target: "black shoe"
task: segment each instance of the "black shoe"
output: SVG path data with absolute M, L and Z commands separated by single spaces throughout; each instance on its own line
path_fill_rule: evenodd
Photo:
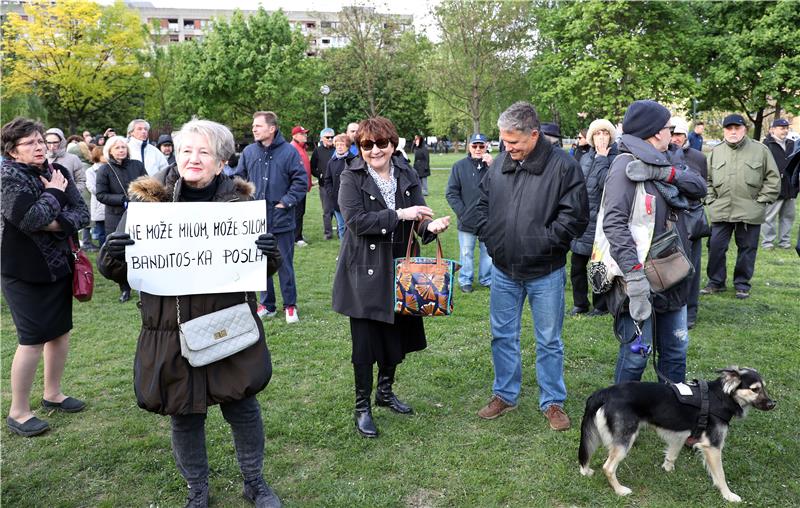
M 375 402 L 377 406 L 388 407 L 393 411 L 400 414 L 413 414 L 413 409 L 398 399 L 392 390 L 396 368 L 396 366 L 389 367 L 385 366 L 379 367 L 378 382 L 376 393 Z
M 282 504 L 280 500 L 273 490 L 266 483 L 262 477 L 257 478 L 249 481 L 245 481 L 242 495 L 246 499 L 254 504 L 258 508 L 280 508 Z
M 120 295 L 119 300 L 120 303 L 124 303 L 130 300 L 131 296 L 131 291 L 129 290 L 123 290 Z
M 201 486 L 194 486 L 196 487 L 189 486 L 189 490 L 186 502 L 184 508 L 208 508 L 209 504 L 209 498 L 208 485 L 204 484 Z
M 48 423 L 35 417 L 31 418 L 24 423 L 20 423 L 10 417 L 7 417 L 7 425 L 12 432 L 24 437 L 32 437 L 46 432 L 50 428 Z
M 76 413 L 82 411 L 86 406 L 85 402 L 72 397 L 66 397 L 60 404 L 42 399 L 41 403 L 43 408 L 49 410 L 54 410 L 69 413 Z
M 464 293 L 469 293 L 473 292 L 473 288 L 472 285 L 468 284 L 460 287 L 461 291 Z
M 738 299 L 746 299 L 750 297 L 750 291 L 748 290 L 737 290 L 735 296 Z
M 575 316 L 588 313 L 588 308 L 583 308 L 579 307 L 575 306 L 577 307 L 573 307 L 569 313 L 570 316 Z
M 585 314 L 589 317 L 596 317 L 606 315 L 609 313 L 607 310 L 603 310 L 596 308 L 594 308 L 594 309 L 587 313 Z

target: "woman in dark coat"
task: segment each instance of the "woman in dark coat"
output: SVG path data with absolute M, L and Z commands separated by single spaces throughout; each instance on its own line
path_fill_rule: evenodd
M 44 129 L 40 123 L 26 118 L 15 118 L 1 128 L 3 158 L 0 176 L 2 180 L 2 241 L 0 257 L 2 268 L 2 293 L 15 325 L 19 343 L 11 367 L 11 397 L 7 425 L 12 432 L 27 437 L 38 435 L 50 429 L 48 423 L 33 416 L 30 405 L 30 394 L 40 359 L 44 356 L 44 391 L 41 403 L 45 410 L 77 412 L 85 408 L 85 402 L 62 394 L 61 381 L 67 357 L 72 319 L 72 276 L 74 261 L 68 240 L 89 223 L 89 211 L 78 190 L 71 172 L 62 166 L 48 164 L 45 155 Z
M 422 195 L 427 197 L 428 193 L 427 178 L 431 174 L 429 158 L 429 152 L 423 136 L 417 134 L 414 139 L 412 147 L 414 156 L 414 161 L 413 166 L 417 173 L 420 179 L 422 188 Z
M 125 211 L 129 199 L 127 190 L 130 184 L 138 178 L 147 175 L 144 165 L 139 161 L 129 158 L 128 145 L 124 137 L 114 136 L 103 146 L 103 152 L 107 162 L 96 171 L 96 197 L 99 202 L 105 205 L 105 231 L 110 233 L 115 231 Z M 126 279 L 119 283 L 121 294 L 118 300 L 122 303 L 127 302 L 131 295 L 131 289 Z
M 263 479 L 264 434 L 260 408 L 255 396 L 267 385 L 271 377 L 271 362 L 262 324 L 256 313 L 257 301 L 254 292 L 171 296 L 160 296 L 141 292 L 142 328 L 138 340 L 134 366 L 134 388 L 139 406 L 149 411 L 171 416 L 173 453 L 178 467 L 189 487 L 188 506 L 208 506 L 208 467 L 204 429 L 208 406 L 219 404 L 224 417 L 231 427 L 238 461 L 244 480 L 244 496 L 259 506 L 280 506 L 280 501 Z M 251 200 L 254 192 L 253 184 L 221 174 L 224 163 L 234 151 L 234 138 L 227 128 L 214 122 L 196 120 L 185 124 L 176 140 L 177 166 L 172 166 L 153 176 L 137 180 L 128 188 L 131 200 L 146 202 L 199 201 L 224 202 Z M 258 341 L 244 350 L 202 367 L 192 367 L 181 354 L 177 310 L 180 304 L 180 321 L 185 322 L 238 304 L 247 301 L 260 335 Z M 125 216 L 117 231 L 109 236 L 99 255 L 98 266 L 104 276 L 120 283 L 126 280 L 125 247 L 134 243 L 124 230 Z M 264 234 L 255 242 L 267 258 L 268 274 L 273 275 L 281 261 L 274 235 Z
M 591 257 L 599 209 L 608 170 L 618 152 L 616 142 L 616 130 L 610 121 L 603 119 L 597 119 L 590 124 L 586 136 L 590 149 L 579 159 L 586 183 L 589 205 L 589 223 L 584 233 L 571 242 L 571 264 L 570 275 L 572 286 L 574 306 L 570 313 L 572 316 L 585 313 L 590 316 L 600 316 L 608 313 L 604 294 L 592 294 L 594 310 L 589 311 L 587 267 Z
M 356 138 L 362 156 L 350 161 L 341 175 L 339 205 L 347 226 L 339 257 L 333 288 L 333 307 L 335 311 L 350 317 L 356 400 L 355 423 L 357 431 L 365 437 L 377 437 L 377 430 L 372 419 L 370 398 L 373 384 L 373 364 L 378 363 L 377 404 L 404 415 L 413 411 L 395 396 L 392 389 L 396 368 L 408 352 L 425 349 L 426 341 L 422 318 L 396 315 L 394 311 L 394 258 L 405 256 L 409 236 L 415 227 L 427 243 L 449 227 L 449 216 L 432 220 L 433 211 L 425 205 L 418 176 L 401 156 L 393 156 L 398 142 L 398 135 L 392 123 L 387 118 L 375 117 L 360 122 Z M 414 252 L 419 251 L 415 240 Z

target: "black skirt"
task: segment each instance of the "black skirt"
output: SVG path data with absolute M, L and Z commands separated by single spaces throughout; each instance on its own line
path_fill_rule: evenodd
M 371 365 L 376 363 L 380 365 L 391 366 L 401 363 L 405 357 L 406 353 L 425 349 L 427 345 L 423 323 L 423 319 L 419 317 L 395 315 L 395 323 L 391 324 L 375 320 L 356 318 L 350 318 L 350 322 L 352 341 L 352 363 L 360 365 L 364 364 Z
M 72 275 L 64 277 L 51 283 L 33 283 L 21 280 L 11 276 L 2 274 L 2 291 L 17 330 L 19 345 L 37 345 L 45 343 L 57 338 L 71 330 L 73 325 L 72 320 Z

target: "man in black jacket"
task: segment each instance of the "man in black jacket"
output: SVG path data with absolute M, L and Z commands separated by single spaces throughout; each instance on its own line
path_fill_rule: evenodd
M 567 394 L 563 374 L 563 343 L 561 339 L 565 303 L 566 255 L 572 239 L 584 232 L 588 222 L 588 201 L 583 175 L 575 159 L 566 152 L 542 139 L 540 122 L 535 108 L 527 102 L 517 102 L 500 115 L 498 126 L 506 149 L 493 163 L 480 185 L 481 196 L 478 204 L 476 228 L 479 238 L 485 242 L 493 263 L 490 303 L 490 316 L 494 373 L 493 398 L 477 414 L 483 419 L 493 419 L 516 408 L 522 381 L 520 342 L 521 314 L 526 296 L 530 301 L 536 339 L 536 376 L 540 389 L 539 406 L 547 418 L 551 429 L 561 431 L 570 428 L 570 421 L 563 408 Z
M 689 206 L 689 201 L 703 198 L 707 192 L 705 180 L 698 174 L 682 165 L 676 167 L 669 158 L 670 130 L 670 111 L 656 101 L 634 101 L 628 108 L 623 120 L 623 134 L 619 147 L 620 153 L 610 167 L 606 181 L 603 229 L 610 244 L 610 254 L 625 277 L 617 277 L 614 283 L 621 286 L 627 296 L 627 305 L 610 297 L 609 310 L 615 317 L 615 332 L 624 342 L 620 345 L 615 373 L 615 383 L 640 380 L 648 361 L 649 349 L 656 333 L 659 370 L 672 382 L 684 382 L 689 338 L 686 319 L 686 304 L 691 277 L 687 277 L 677 285 L 660 293 L 653 293 L 644 271 L 644 254 L 639 254 L 637 247 L 645 240 L 640 237 L 634 238 L 630 226 L 638 182 L 643 182 L 646 193 L 645 206 L 648 215 L 654 214 L 654 239 L 672 227 L 677 230 L 683 250 L 687 251 L 689 240 L 682 221 L 677 221 L 677 215 Z
M 331 222 L 334 217 L 334 205 L 329 198 L 329 194 L 322 187 L 324 184 L 324 175 L 328 164 L 335 150 L 333 141 L 335 133 L 333 129 L 329 128 L 325 128 L 320 133 L 321 143 L 315 147 L 310 159 L 311 171 L 312 175 L 318 179 L 320 197 L 323 213 L 323 222 L 324 238 L 329 241 L 332 237 L 332 231 Z
M 782 117 L 772 121 L 768 136 L 762 142 L 768 147 L 774 158 L 778 169 L 781 175 L 781 186 L 778 198 L 775 202 L 767 206 L 765 221 L 761 228 L 762 249 L 772 249 L 776 238 L 778 238 L 778 247 L 786 249 L 791 248 L 791 231 L 795 216 L 796 204 L 796 198 L 798 194 L 798 187 L 792 183 L 792 175 L 787 172 L 789 160 L 794 151 L 794 141 L 787 138 L 789 127 L 788 121 Z
M 473 257 L 476 240 L 477 206 L 480 195 L 479 185 L 492 162 L 492 157 L 487 151 L 487 138 L 483 134 L 477 133 L 471 137 L 469 147 L 469 155 L 455 164 L 451 171 L 446 192 L 446 199 L 458 218 L 458 237 L 460 249 L 460 259 L 459 284 L 463 292 L 468 293 L 473 291 Z M 479 267 L 478 282 L 484 286 L 490 286 L 491 280 L 492 261 L 487 251 L 485 242 L 479 241 Z

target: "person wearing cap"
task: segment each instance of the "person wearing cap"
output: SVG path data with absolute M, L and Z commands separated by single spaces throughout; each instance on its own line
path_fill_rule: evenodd
M 726 290 L 727 269 L 726 264 L 726 255 L 731 236 L 734 235 L 737 248 L 737 257 L 734 270 L 733 280 L 737 299 L 747 299 L 750 295 L 751 286 L 750 281 L 754 273 L 760 228 L 765 219 L 767 206 L 778 198 L 780 189 L 780 176 L 774 158 L 767 147 L 757 141 L 748 138 L 746 122 L 740 114 L 730 114 L 723 121 L 723 132 L 724 142 L 714 147 L 708 155 L 708 178 L 709 190 L 705 200 L 712 231 L 708 246 L 707 285 L 700 291 L 701 295 L 715 294 Z
M 688 207 L 689 200 L 702 198 L 707 192 L 703 178 L 683 165 L 673 165 L 668 150 L 671 139 L 671 111 L 653 100 L 638 100 L 630 104 L 623 118 L 619 154 L 611 165 L 606 179 L 603 230 L 610 244 L 610 253 L 624 275 L 616 278 L 608 297 L 609 310 L 614 317 L 614 333 L 620 340 L 614 383 L 640 380 L 648 362 L 648 356 L 630 344 L 639 334 L 642 345 L 655 347 L 658 358 L 658 369 L 669 381 L 684 382 L 689 338 L 687 324 L 687 293 L 692 277 L 686 278 L 675 286 L 659 293 L 653 292 L 646 276 L 629 226 L 638 183 L 642 182 L 655 211 L 653 238 L 674 227 L 677 232 L 684 251 L 688 252 L 690 243 L 683 223 L 675 217 Z M 621 293 L 627 296 L 623 301 L 612 296 Z
M 791 248 L 791 231 L 794 221 L 798 188 L 792 181 L 792 175 L 787 172 L 790 157 L 794 153 L 795 145 L 794 140 L 788 139 L 789 123 L 785 118 L 778 118 L 773 121 L 769 131 L 769 135 L 764 138 L 763 142 L 771 152 L 781 175 L 781 181 L 780 192 L 777 200 L 767 207 L 765 221 L 761 229 L 762 248 L 769 249 L 773 248 L 776 237 L 778 240 L 778 247 L 786 249 Z
M 128 143 L 128 151 L 130 159 L 142 162 L 148 175 L 153 175 L 167 168 L 169 165 L 166 158 L 159 149 L 150 144 L 148 140 L 149 139 L 150 123 L 143 119 L 134 119 L 129 124 L 127 129 Z
M 308 130 L 299 125 L 295 125 L 292 130 L 292 140 L 291 145 L 296 149 L 305 169 L 307 176 L 307 189 L 306 193 L 310 192 L 313 185 L 310 160 L 306 151 L 307 137 Z M 303 224 L 306 205 L 306 197 L 302 199 L 295 208 L 295 245 L 299 247 L 304 247 L 308 245 L 303 236 Z
M 324 174 L 328 164 L 335 151 L 334 142 L 335 131 L 330 128 L 324 128 L 320 133 L 320 142 L 314 149 L 310 159 L 311 173 L 317 179 L 321 204 L 323 212 L 323 231 L 325 240 L 329 240 L 333 238 L 333 233 L 331 223 L 334 218 L 334 204 L 329 197 L 329 193 L 323 189 L 324 181 Z
M 266 201 L 267 228 L 276 238 L 283 261 L 278 271 L 286 321 L 293 324 L 299 320 L 297 309 L 297 293 L 293 260 L 294 253 L 295 207 L 305 198 L 308 187 L 308 179 L 301 159 L 297 152 L 285 139 L 278 129 L 278 116 L 272 111 L 258 111 L 253 114 L 252 130 L 255 142 L 249 145 L 242 151 L 235 173 L 252 182 L 256 188 L 254 199 Z M 276 295 L 272 276 L 267 278 L 267 291 L 261 293 L 260 300 L 257 310 L 259 317 L 272 317 L 276 315 Z
M 423 196 L 427 196 L 428 194 L 427 178 L 431 175 L 428 146 L 423 135 L 415 135 L 412 145 L 414 160 L 413 167 L 416 171 L 420 179 Z
M 570 278 L 572 283 L 573 305 L 570 315 L 586 314 L 592 317 L 604 315 L 608 313 L 605 295 L 593 293 L 592 298 L 594 309 L 589 311 L 587 266 L 590 262 L 594 241 L 597 219 L 608 170 L 618 153 L 616 141 L 616 130 L 612 123 L 605 119 L 595 119 L 585 133 L 590 150 L 579 161 L 586 185 L 589 208 L 589 223 L 584 233 L 571 242 Z
M 701 239 L 711 235 L 702 200 L 692 198 L 689 202 L 689 208 L 679 215 L 679 219 L 684 222 L 690 242 L 690 250 L 686 253 L 689 257 L 695 270 L 689 290 L 687 305 L 687 329 L 692 329 L 696 323 L 702 268 L 702 244 Z M 683 162 L 690 169 L 702 177 L 705 182 L 707 178 L 707 163 L 705 155 L 701 152 L 691 147 L 688 140 L 688 126 L 685 120 L 679 117 L 673 117 L 671 123 L 673 127 L 669 150 L 671 159 L 676 166 Z
M 555 146 L 562 147 L 562 136 L 560 132 L 560 128 L 557 124 L 553 123 L 541 123 L 541 132 L 546 140 L 551 144 Z
M 458 161 L 453 165 L 449 178 L 445 195 L 458 220 L 458 236 L 460 251 L 460 259 L 459 284 L 462 292 L 469 293 L 473 291 L 473 259 L 476 240 L 477 204 L 480 197 L 479 185 L 493 160 L 491 155 L 487 152 L 488 139 L 483 134 L 477 133 L 470 138 L 467 157 Z M 481 285 L 487 287 L 491 285 L 492 260 L 488 253 L 484 241 L 479 241 L 479 267 L 478 280 Z
M 688 138 L 689 146 L 694 149 L 698 151 L 702 152 L 703 142 L 704 142 L 702 134 L 704 133 L 704 121 L 696 121 L 692 132 L 688 134 Z
M 566 431 L 571 424 L 564 407 L 567 394 L 563 376 L 564 346 L 561 336 L 565 309 L 566 256 L 571 240 L 584 232 L 589 216 L 586 189 L 580 168 L 572 156 L 543 139 L 538 115 L 532 104 L 521 101 L 513 104 L 500 115 L 497 124 L 507 150 L 498 155 L 481 182 L 477 210 L 476 233 L 485 244 L 493 262 L 489 314 L 492 336 L 491 348 L 494 371 L 493 394 L 487 405 L 478 411 L 479 418 L 494 419 L 517 407 L 522 383 L 522 364 L 520 346 L 522 313 L 526 297 L 530 303 L 536 346 L 536 379 L 539 386 L 539 406 L 553 431 Z
M 164 135 L 159 136 L 156 146 L 166 158 L 169 165 L 175 164 L 176 161 L 174 151 L 173 141 L 171 136 L 167 134 L 162 134 Z

